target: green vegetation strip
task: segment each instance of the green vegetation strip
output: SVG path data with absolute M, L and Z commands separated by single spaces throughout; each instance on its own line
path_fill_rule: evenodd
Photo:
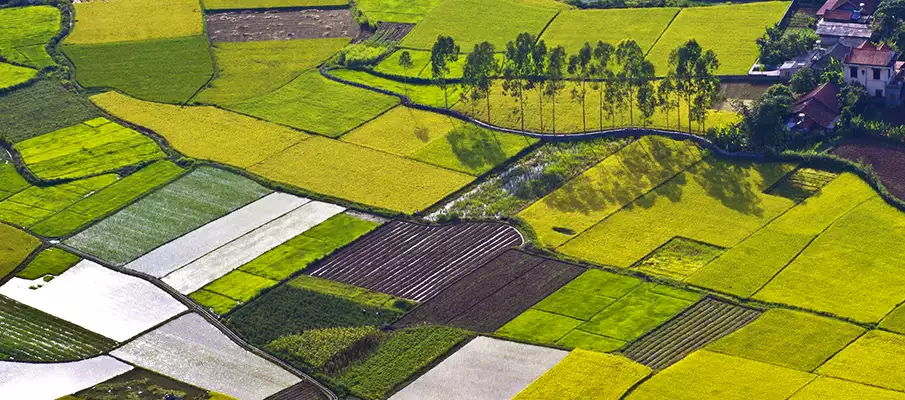
M 73 92 L 67 90 L 58 84 L 48 80 L 42 80 L 26 88 L 18 90 L 0 97 L 0 138 L 12 143 L 19 142 L 40 135 L 74 125 L 99 116 L 97 110 L 87 101 Z
M 41 278 L 49 279 L 60 275 L 80 261 L 80 257 L 77 256 L 58 248 L 52 248 L 40 252 L 25 268 L 16 275 L 16 277 L 29 280 L 35 280 Z
M 0 221 L 5 221 L 19 226 L 28 227 L 36 224 L 54 215 L 89 196 L 89 195 L 106 187 L 117 181 L 118 177 L 114 174 L 107 174 L 94 177 L 47 187 L 31 186 L 7 198 L 0 203 Z

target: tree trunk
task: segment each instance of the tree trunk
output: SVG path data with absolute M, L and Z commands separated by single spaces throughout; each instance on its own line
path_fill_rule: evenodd
M 490 92 L 489 89 L 486 93 L 487 110 L 487 114 L 486 119 L 488 124 L 492 123 L 491 122 L 491 105 L 490 96 Z
M 543 104 L 543 93 L 542 86 L 538 86 L 539 95 L 540 115 L 540 131 L 543 132 L 544 130 L 544 126 L 543 111 L 544 113 Z
M 583 127 L 583 131 L 587 133 L 586 120 L 586 112 L 585 101 L 586 97 L 585 86 L 585 81 L 582 81 L 581 86 L 581 97 L 582 111 Z
M 633 127 L 633 117 L 634 97 L 633 88 L 630 82 L 628 91 L 629 95 L 629 105 L 630 123 L 630 127 Z
M 603 85 L 601 82 L 601 85 L 598 91 L 599 95 L 599 128 L 602 132 L 603 128 Z
M 524 86 L 521 80 L 519 80 L 519 99 L 521 119 L 521 129 L 524 133 L 525 129 L 524 111 L 523 90 Z
M 552 131 L 554 135 L 556 134 L 555 121 L 555 112 L 556 100 L 555 96 L 556 92 L 556 88 L 554 86 L 554 89 L 552 93 Z

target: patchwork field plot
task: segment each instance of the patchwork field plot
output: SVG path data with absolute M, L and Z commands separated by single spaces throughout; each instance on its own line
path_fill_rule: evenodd
M 655 275 L 671 277 L 681 280 L 692 274 L 724 252 L 722 248 L 679 237 L 675 237 L 635 264 L 633 268 Z
M 4 89 L 27 81 L 31 79 L 36 75 L 38 71 L 34 69 L 0 62 L 0 89 Z
M 516 250 L 508 250 L 499 256 L 457 281 L 434 297 L 409 313 L 397 322 L 397 326 L 411 326 L 423 323 L 449 325 L 480 332 L 493 332 L 514 318 L 582 273 L 584 269 L 577 266 L 545 259 Z
M 24 227 L 32 226 L 52 216 L 115 182 L 119 178 L 113 174 L 108 174 L 48 187 L 31 186 L 24 189 L 0 202 L 0 220 Z
M 788 2 L 776 1 L 743 4 L 721 5 L 710 7 L 695 7 L 683 9 L 648 53 L 648 59 L 653 62 L 659 74 L 663 75 L 667 69 L 669 52 L 691 39 L 695 39 L 704 49 L 712 49 L 717 55 L 720 62 L 719 73 L 723 75 L 745 75 L 759 56 L 756 39 L 763 35 L 765 27 L 774 25 L 780 21 L 789 6 Z
M 76 19 L 74 28 L 66 40 L 66 44 L 106 43 L 192 36 L 197 36 L 203 34 L 203 24 L 200 3 L 196 0 L 179 0 L 169 1 L 157 7 L 147 7 L 146 3 L 139 0 L 111 0 L 107 1 L 85 1 L 74 4 Z
M 310 200 L 282 193 L 272 193 L 157 248 L 129 263 L 125 267 L 160 278 L 200 258 L 299 207 L 309 202 Z
M 399 106 L 343 136 L 341 140 L 410 158 L 427 163 L 474 175 L 480 175 L 518 153 L 526 147 L 536 142 L 536 139 L 489 131 L 439 114 Z
M 58 248 L 49 248 L 40 252 L 27 266 L 16 274 L 17 277 L 28 280 L 36 280 L 42 278 L 49 277 L 48 280 L 60 275 L 82 260 L 77 256 Z
M 418 301 L 428 300 L 454 281 L 479 267 L 507 248 L 521 245 L 523 240 L 519 232 L 511 226 L 494 223 L 464 223 L 441 226 L 428 226 L 398 221 L 394 221 L 382 227 L 366 237 L 333 256 L 312 272 L 312 276 L 334 280 Z
M 563 400 L 592 398 L 603 400 L 618 400 L 631 387 L 651 373 L 651 369 L 620 356 L 593 352 L 576 349 L 559 363 L 515 396 L 512 400 L 537 400 L 554 398 Z
M 680 142 L 654 136 L 647 136 L 630 144 L 519 213 L 532 227 L 541 241 L 548 246 L 558 246 L 594 225 L 700 160 L 702 156 L 698 147 L 690 143 Z
M 66 397 L 63 400 L 102 400 L 110 398 L 133 398 L 148 395 L 152 396 L 156 394 L 168 393 L 188 399 L 199 400 L 232 400 L 222 395 L 211 393 L 207 391 L 147 370 L 139 368 L 135 368 L 130 371 L 84 390 L 78 392 L 74 395 Z
M 677 8 L 664 7 L 666 8 L 636 8 L 593 10 L 568 10 L 560 13 L 543 32 L 542 38 L 550 49 L 556 46 L 564 46 L 569 54 L 577 53 L 586 41 L 593 47 L 600 41 L 616 46 L 623 40 L 633 40 L 645 51 L 650 49 L 679 12 Z
M 182 107 L 142 101 L 113 92 L 109 92 L 91 97 L 94 103 L 113 115 L 151 130 L 164 137 L 173 148 L 191 157 L 221 162 L 243 168 L 247 168 L 280 152 L 303 140 L 308 139 L 308 135 L 283 127 L 213 107 Z
M 233 110 L 285 125 L 331 137 L 337 137 L 371 119 L 398 104 L 399 100 L 394 97 L 328 80 L 314 70 L 301 75 L 276 91 L 229 106 Z M 338 114 L 344 117 L 337 118 Z
M 226 274 L 318 224 L 343 211 L 343 207 L 315 201 L 301 206 L 239 238 L 168 274 L 162 280 L 184 294 L 190 294 Z
M 123 209 L 69 239 L 64 243 L 113 263 L 121 265 L 130 262 L 149 251 L 268 194 L 269 190 L 246 178 L 217 169 L 205 167 L 196 170 Z
M 879 175 L 882 182 L 889 192 L 900 199 L 905 198 L 905 179 L 901 175 L 901 166 L 905 161 L 905 150 L 890 143 L 863 139 L 846 143 L 836 149 L 832 154 L 857 162 L 862 162 L 872 167 L 875 172 Z
M 384 59 L 374 67 L 375 71 L 400 77 L 411 77 L 432 78 L 432 72 L 430 66 L 430 50 L 401 49 L 395 51 Z M 461 78 L 464 70 L 465 57 L 461 57 L 456 61 L 448 63 L 450 71 L 447 75 L 450 78 Z M 403 52 L 408 52 L 412 63 L 412 67 L 405 69 L 399 65 L 399 60 Z M 413 89 L 420 87 L 418 85 L 408 86 L 409 96 L 414 100 L 418 94 Z M 503 54 L 496 54 L 495 58 L 497 62 L 502 63 L 503 59 Z M 355 72 L 354 70 L 337 70 L 336 73 L 343 73 L 343 74 Z M 399 86 L 400 94 L 404 94 L 406 88 Z M 458 96 L 450 96 L 451 105 L 453 100 L 458 100 Z M 449 88 L 450 93 L 460 88 Z M 422 102 L 420 97 L 418 103 L 425 104 L 431 104 Z M 350 79 L 346 77 L 347 80 L 359 81 L 359 79 Z M 381 85 L 371 85 L 373 86 L 382 87 Z M 355 76 L 353 73 L 349 76 Z
M 76 231 L 82 227 L 130 203 L 147 192 L 176 178 L 185 171 L 176 165 L 168 161 L 158 161 L 130 175 L 115 182 L 86 198 L 79 201 L 37 224 L 30 227 L 35 233 L 48 237 L 60 237 Z
M 60 27 L 60 12 L 53 6 L 36 6 L 34 7 L 17 7 L 0 9 L 0 21 L 3 21 L 3 25 L 0 29 L 0 57 L 18 63 L 38 68 L 41 68 L 55 64 L 45 50 L 45 46 L 58 31 Z
M 725 248 L 733 246 L 794 205 L 792 200 L 761 193 L 793 169 L 794 165 L 778 163 L 765 163 L 737 162 L 708 158 L 635 200 L 631 206 L 622 209 L 559 248 L 563 253 L 603 264 L 627 267 L 668 241 L 677 236 Z M 643 226 L 644 234 L 636 234 Z
M 0 137 L 12 143 L 19 142 L 40 135 L 80 123 L 98 116 L 97 111 L 84 99 L 49 80 L 41 80 L 26 88 L 15 91 L 0 97 Z
M 834 320 L 805 313 L 772 308 L 751 324 L 708 346 L 708 350 L 804 371 L 811 372 L 844 347 L 864 333 L 864 329 L 857 326 Z
M 798 202 L 802 202 L 816 193 L 823 187 L 838 177 L 838 174 L 826 171 L 822 171 L 809 168 L 800 168 L 788 175 L 772 187 L 766 191 L 766 193 L 789 198 Z
M 828 184 L 804 202 L 791 209 L 689 277 L 686 281 L 692 284 L 726 292 L 743 297 L 749 297 L 766 284 L 801 252 L 819 234 L 828 228 L 837 220 L 865 201 L 878 195 L 869 185 L 853 174 L 842 174 L 839 178 Z
M 520 33 L 527 32 L 538 35 L 557 12 L 555 7 L 564 8 L 564 4 L 548 2 L 549 7 L 512 0 L 506 0 L 490 3 L 477 0 L 453 0 L 442 2 L 426 14 L 424 18 L 401 43 L 402 47 L 421 49 L 430 49 L 439 34 L 452 36 L 463 49 L 470 49 L 479 42 L 488 41 L 496 45 L 498 49 L 504 48 L 507 41 L 512 40 Z
M 432 9 L 442 1 L 440 0 L 421 0 L 409 1 L 387 0 L 363 0 L 356 3 L 357 8 L 363 12 L 369 20 L 376 21 L 403 23 L 417 23 Z
M 392 296 L 336 282 L 309 277 L 303 275 L 275 288 L 254 301 L 240 308 L 227 319 L 228 325 L 254 345 L 264 346 L 283 336 L 310 330 L 337 327 L 377 326 L 394 321 L 412 306 L 411 302 Z
M 3 160 L 0 163 L 0 183 L 2 183 L 2 187 L 0 187 L 0 200 L 5 199 L 31 186 L 18 172 L 14 164 L 11 161 Z M 0 152 L 0 157 L 8 157 L 8 153 L 4 150 Z
M 393 400 L 423 399 L 430 398 L 469 399 L 481 398 L 504 399 L 511 398 L 566 357 L 568 353 L 564 351 L 522 344 L 484 337 L 478 337 L 473 340 L 435 367 L 393 396 Z
M 0 396 L 7 398 L 24 398 L 48 400 L 57 399 L 87 388 L 129 371 L 133 367 L 108 356 L 100 356 L 94 358 L 68 363 L 21 363 L 6 361 L 0 361 L 0 376 L 5 377 L 0 383 Z
M 697 400 L 720 399 L 749 399 L 780 400 L 788 398 L 815 378 L 812 374 L 744 359 L 701 350 L 694 353 L 641 384 L 627 398 L 632 400 L 655 399 Z M 706 384 L 700 381 L 701 377 L 706 377 Z
M 15 147 L 30 171 L 39 178 L 47 180 L 79 178 L 100 173 L 111 172 L 127 166 L 139 164 L 166 157 L 153 140 L 135 131 L 103 118 L 96 118 L 71 127 L 56 131 L 18 143 Z
M 1 296 L 0 297 L 0 331 L 4 335 L 0 341 L 0 358 L 11 361 L 24 362 L 60 362 L 78 360 L 98 355 L 114 348 L 116 342 L 35 309 Z
M 206 9 L 211 10 L 234 9 L 279 8 L 305 7 L 340 6 L 348 4 L 348 0 L 209 0 L 204 3 Z
M 329 74 L 335 77 L 349 81 L 354 82 L 389 91 L 399 95 L 404 95 L 416 103 L 435 107 L 446 108 L 446 97 L 443 91 L 439 86 L 430 84 L 418 84 L 410 83 L 406 86 L 403 81 L 391 79 L 383 78 L 365 71 L 348 69 L 334 69 L 329 71 Z M 448 91 L 449 106 L 452 107 L 458 102 L 461 97 L 461 89 L 456 86 L 449 86 Z
M 882 400 L 900 400 L 905 399 L 905 395 L 901 392 L 892 391 L 833 378 L 819 377 L 788 399 L 791 400 L 848 399 L 854 398 L 858 398 Z
M 882 331 L 870 331 L 835 355 L 828 361 L 817 369 L 817 373 L 874 386 L 881 387 L 901 392 L 905 389 L 905 378 L 902 371 L 899 367 L 905 354 L 905 337 L 895 334 Z
M 683 358 L 687 355 L 745 326 L 760 315 L 758 311 L 730 304 L 710 298 L 706 298 L 680 314 L 674 319 L 652 331 L 640 339 L 631 343 L 622 353 L 631 359 L 655 369 L 663 369 Z
M 251 42 L 226 42 L 216 43 L 212 48 L 218 71 L 216 78 L 192 100 L 195 102 L 225 105 L 238 102 L 273 91 L 288 83 L 303 72 L 314 67 L 337 52 L 349 42 L 345 37 L 331 39 L 305 39 Z
M 0 223 L 0 279 L 2 279 L 11 272 L 34 250 L 40 245 L 40 241 L 36 238 L 23 231 L 5 224 Z
M 241 42 L 254 41 L 327 38 L 346 38 L 350 39 L 358 36 L 360 28 L 349 10 L 344 8 L 322 10 L 318 9 L 286 10 L 288 11 L 274 10 L 261 11 L 251 10 L 228 12 L 222 12 L 206 14 L 205 18 L 210 39 L 215 42 Z
M 180 317 L 160 327 L 113 351 L 111 355 L 190 384 L 242 399 L 262 400 L 301 381 L 298 377 L 240 347 L 197 314 L 191 313 Z
M 361 327 L 329 328 L 308 330 L 299 334 L 283 336 L 267 345 L 265 350 L 303 369 L 322 371 L 333 373 L 340 371 L 356 358 L 370 353 L 370 347 L 378 345 L 384 335 L 376 326 L 362 326 Z
M 700 298 L 699 294 L 652 283 L 644 283 L 638 278 L 618 275 L 594 269 L 586 272 L 499 329 L 498 334 L 518 339 L 597 351 L 612 351 L 639 337 L 687 308 Z
M 135 97 L 147 100 L 170 103 L 184 103 L 204 85 L 210 80 L 214 73 L 206 37 L 198 36 L 185 38 L 163 39 L 133 42 L 90 44 L 66 44 L 62 48 L 78 69 L 76 77 L 82 86 L 94 88 L 113 88 Z
M 120 342 L 127 340 L 184 311 L 186 307 L 149 282 L 112 271 L 89 261 L 83 261 L 51 281 L 35 289 L 35 281 L 14 278 L 0 288 L 0 294 L 72 323 Z

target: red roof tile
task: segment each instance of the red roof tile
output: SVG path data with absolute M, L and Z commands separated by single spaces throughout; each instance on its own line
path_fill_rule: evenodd
M 825 17 L 828 11 L 837 10 L 842 10 L 853 11 L 858 9 L 863 2 L 864 5 L 862 15 L 867 16 L 872 15 L 876 9 L 878 2 L 877 0 L 827 0 L 819 9 L 816 15 L 819 17 Z
M 869 42 L 866 42 L 851 51 L 846 58 L 845 63 L 862 65 L 877 66 L 888 66 L 893 57 L 893 50 L 885 43 L 879 46 L 873 44 Z
M 795 114 L 804 114 L 807 118 L 824 127 L 829 127 L 839 115 L 839 105 L 838 98 L 839 90 L 836 85 L 830 83 L 826 83 L 802 96 L 793 104 L 792 109 Z

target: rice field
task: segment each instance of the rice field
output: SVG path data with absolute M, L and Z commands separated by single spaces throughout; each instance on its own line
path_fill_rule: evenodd
M 0 374 L 6 378 L 0 382 L 0 396 L 7 398 L 26 398 L 57 399 L 90 387 L 134 369 L 133 367 L 114 358 L 105 355 L 79 361 L 67 363 L 21 363 L 9 361 L 0 361 Z
M 61 15 L 55 7 L 49 6 L 37 6 L 35 7 L 13 7 L 0 9 L 0 21 L 4 21 L 0 29 L 0 56 L 7 60 L 37 68 L 44 68 L 55 63 L 45 50 L 45 46 L 60 28 Z
M 6 276 L 22 263 L 28 255 L 40 245 L 40 241 L 36 238 L 21 230 L 5 224 L 0 223 L 0 255 L 0 279 Z
M 364 0 L 356 3 L 357 8 L 363 12 L 369 20 L 386 22 L 407 23 L 418 23 L 428 12 L 441 3 L 441 0 L 419 0 L 409 1 L 387 0 Z
M 269 190 L 246 178 L 221 170 L 207 167 L 197 169 L 112 215 L 65 241 L 69 245 L 117 265 L 125 265 L 155 248 L 204 225 L 270 193 Z
M 0 221 L 4 221 L 18 226 L 27 227 L 35 225 L 44 220 L 51 217 L 94 193 L 107 187 L 118 180 L 118 176 L 114 174 L 106 174 L 75 181 L 46 187 L 32 186 L 26 188 L 0 202 Z
M 57 248 L 49 248 L 40 252 L 32 261 L 27 264 L 25 268 L 16 274 L 16 277 L 28 280 L 35 280 L 47 277 L 52 278 L 60 275 L 79 262 L 81 258 L 64 250 Z
M 14 300 L 119 342 L 128 340 L 141 333 L 186 310 L 185 306 L 152 284 L 141 279 L 118 273 L 89 261 L 82 261 L 51 281 L 38 283 L 16 277 L 0 287 L 0 294 Z
M 0 62 L 0 89 L 4 89 L 27 81 L 31 79 L 36 75 L 38 71 L 31 68 Z
M 555 366 L 516 395 L 512 400 L 536 400 L 556 398 L 564 400 L 593 398 L 603 400 L 617 400 L 634 385 L 651 373 L 651 369 L 620 356 L 575 349 Z
M 200 2 L 196 0 L 172 0 L 155 7 L 148 7 L 146 2 L 138 0 L 112 0 L 100 2 L 82 2 L 74 4 L 75 18 L 75 27 L 66 39 L 65 44 L 89 44 L 148 40 L 155 39 L 197 36 L 203 34 L 203 25 Z
M 47 180 L 62 179 L 74 179 L 118 170 L 125 167 L 150 162 L 166 156 L 153 140 L 135 131 L 101 117 L 80 124 L 17 143 L 15 147 L 30 171 L 39 178 Z
M 17 90 L 0 97 L 0 138 L 12 143 L 19 142 L 40 135 L 68 127 L 100 116 L 87 100 L 49 80 L 42 80 L 23 89 Z
M 416 103 L 435 107 L 446 108 L 446 97 L 443 91 L 439 86 L 430 84 L 416 84 L 390 79 L 380 77 L 365 71 L 346 69 L 336 69 L 328 71 L 330 75 L 349 81 L 363 84 L 392 92 L 399 95 L 404 95 Z M 450 85 L 447 89 L 450 108 L 459 101 L 462 92 L 458 86 L 454 85 Z
M 205 9 L 212 10 L 237 9 L 275 8 L 290 7 L 313 7 L 336 6 L 342 6 L 348 4 L 348 0 L 206 0 L 204 3 Z
M 548 47 L 563 46 L 570 55 L 578 52 L 585 42 L 589 42 L 592 48 L 600 41 L 616 46 L 623 40 L 634 40 L 644 52 L 650 50 L 680 11 L 678 8 L 664 7 L 662 8 L 633 8 L 593 10 L 568 10 L 562 12 L 554 18 L 541 37 L 546 43 Z

